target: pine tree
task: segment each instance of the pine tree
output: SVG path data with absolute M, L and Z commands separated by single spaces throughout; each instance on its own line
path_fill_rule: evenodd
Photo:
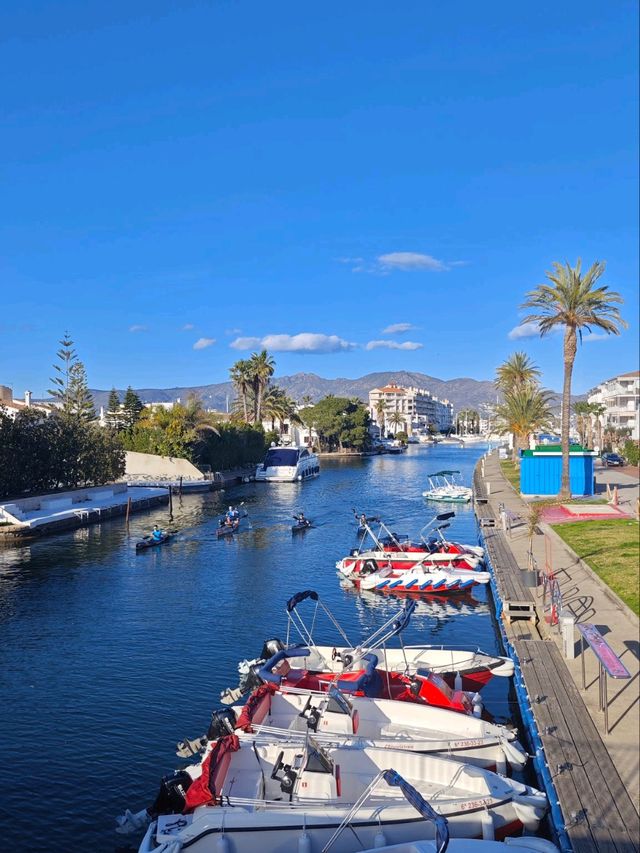
M 88 387 L 85 368 L 82 362 L 78 360 L 70 367 L 68 394 L 69 410 L 71 414 L 87 422 L 95 419 L 95 412 L 92 397 Z
M 126 391 L 123 403 L 122 419 L 126 429 L 131 430 L 139 419 L 144 406 L 139 396 L 133 390 L 130 385 Z
M 120 407 L 120 402 L 118 393 L 115 388 L 112 388 L 108 400 L 106 415 L 106 424 L 113 429 L 118 430 L 122 429 L 123 414 Z
M 68 331 L 60 342 L 60 348 L 56 355 L 60 362 L 53 365 L 55 374 L 51 379 L 53 386 L 49 391 L 52 397 L 59 402 L 62 414 L 67 417 L 75 416 L 86 421 L 92 421 L 95 417 L 93 402 L 88 387 L 84 365 L 78 358 Z
M 78 358 L 73 347 L 73 342 L 68 331 L 66 331 L 63 337 L 59 342 L 61 346 L 56 355 L 60 362 L 53 365 L 55 373 L 50 380 L 53 386 L 48 392 L 60 405 L 63 411 L 67 412 L 69 405 L 69 389 L 71 378 L 71 369 Z

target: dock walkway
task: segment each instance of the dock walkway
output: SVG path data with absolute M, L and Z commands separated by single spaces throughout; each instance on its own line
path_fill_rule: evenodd
M 576 853 L 638 853 L 639 847 L 638 787 L 639 771 L 638 748 L 638 620 L 616 601 L 592 573 L 585 571 L 562 541 L 548 530 L 534 537 L 534 555 L 539 567 L 551 560 L 562 591 L 564 603 L 580 621 L 595 623 L 633 676 L 610 690 L 610 734 L 605 734 L 603 714 L 598 710 L 598 672 L 594 654 L 588 649 L 584 652 L 587 690 L 582 692 L 582 662 L 579 650 L 575 660 L 564 660 L 559 632 L 547 623 L 541 590 L 527 585 L 527 553 L 529 544 L 526 527 L 527 506 L 502 475 L 496 453 L 479 464 L 474 477 L 475 508 L 493 573 L 493 587 L 504 638 L 521 664 L 516 686 L 522 703 L 529 706 L 542 750 L 537 756 L 537 769 L 557 794 L 558 803 L 552 803 L 556 825 L 565 828 L 567 838 Z M 500 526 L 500 507 L 521 521 L 507 534 Z

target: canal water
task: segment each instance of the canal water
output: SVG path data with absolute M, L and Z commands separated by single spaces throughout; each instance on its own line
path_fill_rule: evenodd
M 303 484 L 247 484 L 226 493 L 188 496 L 174 502 L 174 521 L 169 524 L 166 508 L 132 517 L 129 532 L 120 519 L 0 552 L 0 746 L 4 768 L 1 804 L 0 849 L 20 853 L 100 853 L 135 849 L 134 841 L 114 833 L 114 818 L 128 807 L 138 810 L 153 801 L 160 776 L 182 765 L 175 755 L 176 741 L 204 733 L 221 688 L 237 685 L 237 660 L 259 655 L 265 638 L 286 634 L 285 601 L 298 590 L 315 589 L 354 642 L 389 618 L 399 607 L 399 599 L 343 589 L 334 566 L 357 543 L 352 508 L 382 516 L 398 532 L 415 536 L 436 510 L 421 498 L 428 473 L 444 468 L 460 470 L 467 485 L 483 448 L 411 446 L 406 454 L 358 460 L 323 460 L 321 477 Z M 406 643 L 471 643 L 496 652 L 500 648 L 486 587 L 460 598 L 421 600 L 405 634 Z M 215 531 L 219 515 L 228 503 L 242 503 L 249 514 L 240 535 L 217 541 Z M 136 554 L 134 544 L 155 522 L 180 532 L 174 544 Z M 507 717 L 513 711 L 506 679 L 495 679 L 482 691 L 492 713 Z M 475 543 L 478 537 L 471 507 L 458 507 L 449 532 L 452 538 Z M 291 533 L 292 515 L 302 509 L 316 527 L 294 537 Z M 319 617 L 315 636 L 326 643 L 339 642 L 335 630 Z

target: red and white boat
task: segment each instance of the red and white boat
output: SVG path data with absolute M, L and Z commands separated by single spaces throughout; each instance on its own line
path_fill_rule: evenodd
M 418 563 L 399 568 L 395 561 L 390 562 L 384 554 L 382 559 L 377 559 L 378 555 L 369 556 L 365 559 L 349 559 L 338 561 L 335 568 L 358 589 L 392 594 L 405 593 L 424 595 L 446 595 L 469 592 L 474 586 L 488 584 L 490 580 L 490 573 L 453 568 L 440 568 Z

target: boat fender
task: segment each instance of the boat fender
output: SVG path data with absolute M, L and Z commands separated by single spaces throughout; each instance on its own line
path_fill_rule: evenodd
M 523 794 L 519 794 L 513 797 L 512 803 L 517 816 L 526 831 L 535 831 L 538 827 L 540 821 L 546 812 L 547 806 L 547 797 L 541 792 L 534 792 L 529 789 L 531 793 Z
M 501 747 L 506 758 L 515 770 L 523 768 L 526 764 L 528 757 L 517 741 L 511 742 L 505 738 L 501 738 Z
M 504 841 L 505 846 L 509 846 L 514 848 L 521 849 L 530 853 L 555 853 L 559 853 L 558 847 L 550 841 L 545 839 L 529 836 L 524 837 L 518 837 L 506 838 Z
M 312 853 L 312 847 L 311 838 L 309 834 L 305 830 L 300 836 L 298 840 L 297 853 Z
M 482 839 L 490 841 L 495 839 L 495 833 L 492 813 L 485 811 L 480 817 L 482 832 Z
M 231 843 L 226 835 L 220 835 L 216 841 L 216 845 L 215 849 L 216 853 L 232 853 Z
M 479 693 L 476 692 L 471 698 L 473 709 L 473 716 L 479 718 L 482 716 L 483 708 L 483 703 L 482 698 Z
M 459 672 L 456 672 L 454 680 L 454 689 L 457 691 L 462 690 L 462 680 L 461 676 Z
M 207 734 L 207 738 L 212 741 L 229 734 L 233 734 L 235 730 L 237 719 L 235 711 L 231 707 L 226 707 L 212 712 L 210 725 Z
M 374 837 L 374 849 L 380 849 L 386 847 L 388 842 L 384 833 L 381 826 L 376 833 Z

